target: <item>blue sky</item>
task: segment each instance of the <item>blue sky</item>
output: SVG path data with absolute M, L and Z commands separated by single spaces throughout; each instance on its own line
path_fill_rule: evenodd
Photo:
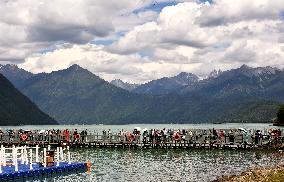
M 165 7 L 177 5 L 180 2 L 176 1 L 172 0 L 173 1 L 169 0 L 168 2 L 160 2 L 154 1 L 150 4 L 147 6 L 140 9 L 134 11 L 134 13 L 138 13 L 137 12 L 150 10 L 154 11 L 159 12 Z M 212 0 L 197 0 L 198 3 L 203 3 L 207 2 L 211 3 L 214 1 Z
M 159 12 L 165 7 L 169 6 L 173 6 L 177 4 L 177 2 L 176 1 L 162 2 L 154 2 L 156 1 L 153 2 L 149 5 L 138 10 L 133 11 L 135 12 L 144 11 L 150 10 L 154 11 Z

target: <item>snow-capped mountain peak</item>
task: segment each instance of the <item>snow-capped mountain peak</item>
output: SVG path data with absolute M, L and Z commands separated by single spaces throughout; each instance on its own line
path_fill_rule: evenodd
M 114 79 L 116 80 L 111 80 L 113 81 L 109 82 L 117 87 L 127 90 L 131 91 L 132 90 L 139 86 L 139 84 L 133 84 L 125 82 L 120 79 Z
M 222 72 L 219 68 L 219 70 L 214 69 L 208 76 L 208 78 L 215 78 L 219 76 Z

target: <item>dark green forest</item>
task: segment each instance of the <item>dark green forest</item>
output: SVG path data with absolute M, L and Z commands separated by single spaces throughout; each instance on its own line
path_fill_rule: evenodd
M 45 124 L 57 124 L 57 122 L 46 114 L 39 110 L 37 106 L 15 88 L 1 73 L 0 76 L 0 125 L 30 125 L 34 124 L 38 125 Z

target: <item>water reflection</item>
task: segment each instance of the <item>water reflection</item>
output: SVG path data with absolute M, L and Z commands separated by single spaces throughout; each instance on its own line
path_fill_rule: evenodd
M 282 160 L 281 156 L 274 153 L 268 152 L 238 151 L 208 150 L 167 150 L 163 149 L 159 150 L 155 149 L 130 149 L 83 149 L 74 150 L 75 156 L 73 156 L 73 160 L 85 161 L 90 160 L 93 164 L 93 168 L 90 175 L 84 174 L 75 175 L 75 174 L 63 177 L 57 177 L 50 180 L 55 181 L 118 181 L 211 181 L 222 175 L 238 174 L 246 170 L 250 167 L 261 166 L 269 166 L 278 163 Z

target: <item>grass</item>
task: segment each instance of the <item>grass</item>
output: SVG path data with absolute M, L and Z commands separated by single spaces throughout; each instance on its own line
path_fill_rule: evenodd
M 237 176 L 231 176 L 223 177 L 217 180 L 214 181 L 217 182 L 283 182 L 284 180 L 284 167 L 282 166 L 278 166 L 274 168 L 264 168 L 252 169 L 246 172 L 244 172 Z
M 280 181 L 278 182 L 284 181 L 284 170 L 283 168 L 279 170 L 271 173 L 267 176 L 267 181 L 273 181 L 277 182 Z

